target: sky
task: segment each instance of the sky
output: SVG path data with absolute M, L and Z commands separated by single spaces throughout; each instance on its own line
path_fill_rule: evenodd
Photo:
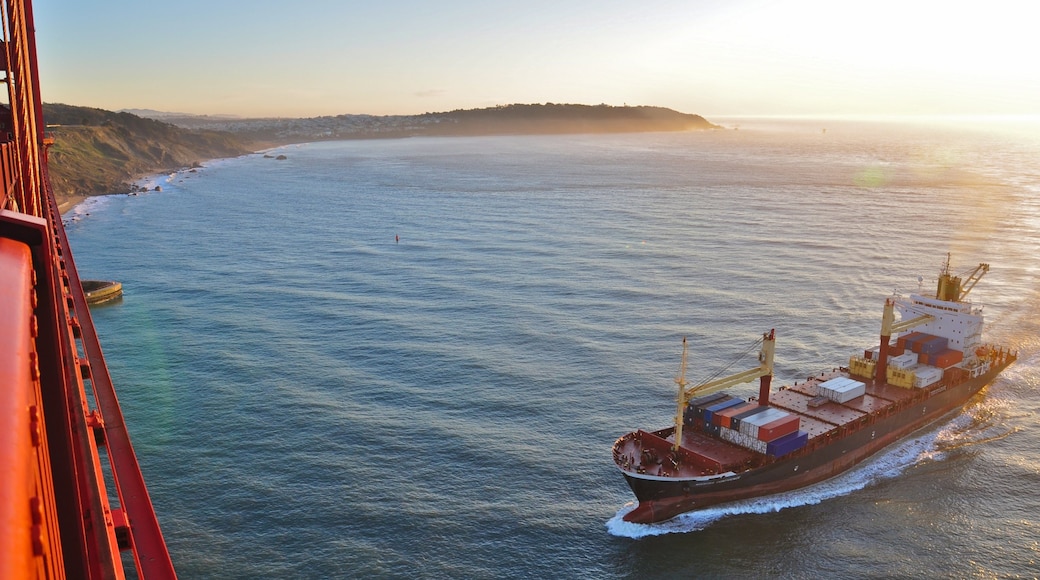
M 437 2 L 409 0 L 182 0 L 178 2 L 151 0 L 37 0 L 33 3 L 43 101 L 116 110 L 133 108 L 199 114 L 257 117 L 306 117 L 344 114 L 405 115 L 519 103 L 564 103 L 661 106 L 708 117 L 764 115 L 1040 115 L 1040 17 L 1040 3 L 1000 0 L 982 2 L 893 0 L 626 0 L 441 0 Z

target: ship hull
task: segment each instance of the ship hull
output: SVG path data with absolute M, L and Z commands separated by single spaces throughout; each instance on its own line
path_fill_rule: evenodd
M 790 491 L 828 479 L 846 471 L 890 445 L 912 433 L 933 423 L 959 408 L 991 382 L 1009 363 L 996 365 L 983 375 L 963 382 L 887 416 L 870 420 L 830 443 L 825 442 L 804 453 L 796 453 L 754 469 L 710 480 L 655 477 L 648 477 L 623 469 L 623 474 L 639 502 L 636 508 L 624 516 L 624 520 L 639 523 L 653 523 L 668 520 L 680 514 L 718 504 Z

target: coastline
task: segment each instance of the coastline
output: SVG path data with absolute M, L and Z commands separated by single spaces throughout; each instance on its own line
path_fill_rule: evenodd
M 63 196 L 63 201 L 58 204 L 58 208 L 59 214 L 64 215 L 91 197 L 83 194 L 74 194 L 67 196 Z M 113 194 L 104 194 L 107 195 L 115 195 Z
M 58 205 L 59 214 L 63 216 L 70 213 L 82 204 L 94 197 L 103 197 L 119 195 L 133 195 L 144 193 L 155 192 L 155 187 L 168 183 L 177 176 L 184 173 L 200 171 L 222 161 L 248 155 L 264 154 L 280 147 L 276 146 L 271 148 L 254 151 L 235 157 L 222 157 L 214 158 L 188 166 L 155 171 L 137 175 L 129 181 L 130 187 L 129 191 L 123 191 L 95 194 L 86 194 L 78 193 L 60 197 L 61 200 Z

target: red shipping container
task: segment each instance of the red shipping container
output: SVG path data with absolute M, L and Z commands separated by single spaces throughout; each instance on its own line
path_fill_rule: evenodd
M 796 415 L 787 415 L 789 416 L 774 421 L 761 426 L 758 431 L 758 439 L 766 442 L 770 442 L 778 438 L 795 432 L 799 429 L 800 423 L 800 417 Z
M 960 351 L 949 349 L 942 352 L 932 355 L 934 361 L 931 365 L 942 368 L 946 368 L 957 364 L 963 360 L 963 353 Z
M 924 345 L 930 341 L 935 339 L 935 336 L 923 333 L 913 333 L 916 335 L 911 338 L 908 338 L 906 342 L 906 347 L 910 349 L 912 352 L 921 353 Z
M 908 334 L 901 336 L 897 338 L 896 345 L 901 355 L 903 350 L 910 348 L 907 344 L 908 341 L 913 342 L 921 333 L 915 331 Z

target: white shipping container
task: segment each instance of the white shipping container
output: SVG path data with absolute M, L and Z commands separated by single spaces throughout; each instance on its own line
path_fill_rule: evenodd
M 943 370 L 939 368 L 925 365 L 920 365 L 915 371 L 914 388 L 922 388 L 938 382 L 943 377 Z
M 760 453 L 766 453 L 767 448 L 766 443 L 746 435 L 738 431 L 731 429 L 724 428 L 720 430 L 720 437 L 729 442 Z
M 853 379 L 846 377 L 837 377 L 824 382 L 819 385 L 821 389 L 835 389 L 848 384 L 858 382 Z
M 888 364 L 892 367 L 905 370 L 916 366 L 918 359 L 918 354 L 910 352 L 905 354 L 890 358 Z
M 735 444 L 740 445 L 740 439 L 741 433 L 738 431 L 733 429 L 722 427 L 724 428 L 720 428 L 720 437 L 724 440 Z
M 750 438 L 757 440 L 758 436 L 759 427 L 789 414 L 779 409 L 773 408 L 769 408 L 747 419 L 741 421 L 740 428 L 741 433 Z
M 834 401 L 841 403 L 847 402 L 865 394 L 865 383 L 846 377 L 839 377 L 820 384 L 820 394 Z
M 770 408 L 762 412 L 749 418 L 746 422 L 757 426 L 761 426 L 786 416 L 790 413 L 776 408 Z

